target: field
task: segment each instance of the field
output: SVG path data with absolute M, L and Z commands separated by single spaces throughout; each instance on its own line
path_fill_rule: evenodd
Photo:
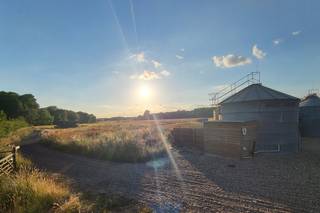
M 115 196 L 107 194 L 99 195 L 87 193 L 74 189 L 70 183 L 70 179 L 58 173 L 54 174 L 36 168 L 32 161 L 22 155 L 17 154 L 17 171 L 14 175 L 8 176 L 4 175 L 0 176 L 0 212 L 50 212 L 55 213 L 70 212 L 109 212 L 115 211 L 142 212 L 150 212 L 150 209 L 140 204 L 134 199 L 129 199 L 123 196 Z M 39 141 L 39 132 L 45 127 L 25 127 L 10 133 L 8 137 L 4 137 L 0 138 L 0 151 L 8 151 L 12 145 L 19 145 L 23 147 L 27 144 L 33 143 Z M 48 126 L 47 128 L 52 128 Z
M 62 129 L 46 129 L 41 131 L 42 142 L 48 146 L 65 152 L 83 155 L 100 159 L 122 162 L 142 162 L 162 156 L 166 153 L 166 146 L 169 146 L 170 132 L 174 127 L 199 127 L 201 124 L 195 119 L 191 119 L 187 120 L 165 120 L 157 122 L 153 121 L 118 121 L 108 122 L 86 125 L 82 125 L 78 128 Z
M 82 212 L 99 211 L 116 208 L 115 212 L 268 212 L 320 212 L 320 206 L 318 200 L 320 196 L 320 158 L 319 154 L 320 146 L 319 139 L 303 139 L 303 149 L 302 153 L 282 154 L 261 154 L 250 160 L 237 160 L 210 155 L 197 151 L 170 145 L 170 131 L 175 127 L 201 127 L 201 123 L 196 120 L 164 120 L 159 122 L 149 121 L 119 121 L 105 122 L 87 125 L 82 125 L 78 128 L 64 129 L 55 129 L 49 126 L 45 127 L 36 127 L 37 138 L 28 139 L 26 144 L 22 146 L 21 151 L 25 157 L 30 158 L 41 174 L 29 175 L 37 177 L 33 182 L 37 183 L 37 179 L 48 180 L 49 185 L 57 185 L 60 192 L 59 197 L 48 198 L 51 202 L 56 202 L 60 212 L 67 212 L 62 207 L 69 208 L 73 211 L 82 207 Z M 125 143 L 115 149 L 121 153 L 115 157 L 106 150 L 118 143 Z M 140 150 L 137 157 L 127 157 L 126 152 L 130 155 L 131 150 Z M 33 184 L 34 189 L 42 184 Z M 134 143 L 133 149 L 129 143 Z M 20 178 L 21 183 L 26 178 Z

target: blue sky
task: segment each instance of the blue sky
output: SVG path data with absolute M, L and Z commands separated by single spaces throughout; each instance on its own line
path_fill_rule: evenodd
M 309 88 L 320 88 L 319 64 L 320 60 L 320 24 L 320 1 L 294 1 L 290 0 L 276 1 L 241 0 L 218 1 L 126 0 L 117 1 L 101 0 L 51 0 L 2 0 L 0 6 L 0 90 L 34 94 L 42 107 L 53 105 L 69 109 L 87 111 L 101 117 L 141 114 L 147 108 L 154 112 L 191 108 L 209 105 L 208 93 L 236 80 L 246 74 L 255 70 L 258 62 L 263 84 L 298 97 L 304 96 Z M 253 55 L 253 46 L 257 46 Z

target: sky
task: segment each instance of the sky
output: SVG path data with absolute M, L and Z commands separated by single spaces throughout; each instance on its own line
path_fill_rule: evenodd
M 270 0 L 266 1 L 254 0 L 199 1 L 183 0 L 91 0 L 1 0 L 0 5 L 0 90 L 34 94 L 41 107 L 54 105 L 62 108 L 92 113 L 99 117 L 124 116 L 134 116 L 143 113 L 146 108 L 152 112 L 182 110 L 210 105 L 208 93 L 216 91 L 233 82 L 250 72 L 260 71 L 262 84 L 272 88 L 302 98 L 310 88 L 320 88 L 320 75 L 319 71 L 320 55 L 320 1 Z

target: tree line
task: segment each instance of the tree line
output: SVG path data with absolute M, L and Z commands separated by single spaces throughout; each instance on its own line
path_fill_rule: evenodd
M 181 110 L 169 112 L 152 113 L 148 110 L 145 110 L 144 114 L 137 117 L 137 119 L 142 120 L 150 120 L 154 118 L 155 117 L 158 119 L 174 119 L 193 118 L 208 118 L 213 117 L 213 108 L 211 107 L 203 107 L 201 108 L 197 108 L 189 111 L 185 110 Z
M 49 125 L 53 124 L 62 127 L 76 126 L 77 123 L 91 123 L 96 122 L 96 118 L 93 114 L 89 114 L 84 112 L 76 112 L 69 110 L 61 109 L 55 106 L 51 106 L 43 108 L 40 107 L 35 98 L 32 94 L 28 94 L 20 95 L 16 93 L 12 92 L 8 92 L 0 91 L 0 114 L 2 120 L 25 120 L 28 124 L 35 125 Z

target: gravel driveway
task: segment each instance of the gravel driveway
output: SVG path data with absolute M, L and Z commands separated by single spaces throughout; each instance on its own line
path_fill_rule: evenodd
M 199 152 L 173 148 L 171 151 L 174 161 L 166 157 L 151 162 L 135 164 L 106 162 L 63 153 L 49 149 L 38 143 L 22 146 L 22 152 L 33 160 L 37 166 L 50 172 L 62 174 L 71 179 L 75 185 L 82 190 L 97 193 L 113 193 L 120 194 L 137 199 L 141 202 L 147 204 L 157 212 L 320 212 L 320 155 L 316 152 L 304 152 L 296 154 L 283 154 L 273 155 L 261 154 L 254 159 L 246 160 L 240 160 L 226 159 L 221 157 L 205 155 Z

